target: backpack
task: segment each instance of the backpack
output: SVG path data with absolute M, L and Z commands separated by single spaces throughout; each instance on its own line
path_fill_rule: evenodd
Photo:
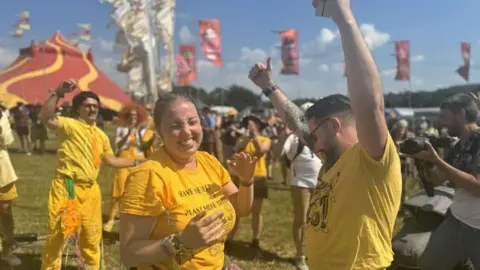
M 288 168 L 290 168 L 292 164 L 293 161 L 302 153 L 303 149 L 305 146 L 305 144 L 303 144 L 302 140 L 299 139 L 298 141 L 297 150 L 294 156 L 290 161 L 286 155 L 285 158 L 285 166 Z M 292 136 L 294 134 L 292 134 L 288 136 Z

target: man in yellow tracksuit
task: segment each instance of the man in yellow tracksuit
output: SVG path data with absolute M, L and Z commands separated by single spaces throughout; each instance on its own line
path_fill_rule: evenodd
M 42 258 L 42 269 L 61 269 L 61 258 L 67 238 L 73 235 L 78 236 L 78 241 L 82 263 L 89 269 L 94 270 L 100 268 L 102 230 L 101 197 L 100 189 L 96 181 L 102 161 L 111 166 L 118 168 L 135 166 L 140 162 L 115 157 L 106 134 L 95 125 L 100 104 L 99 97 L 93 92 L 85 91 L 74 96 L 72 103 L 72 117 L 57 117 L 55 111 L 58 101 L 63 98 L 65 94 L 73 91 L 76 87 L 76 81 L 70 80 L 62 83 L 45 102 L 39 118 L 50 128 L 55 130 L 59 136 L 59 146 L 57 152 L 57 161 L 56 172 L 50 190 L 48 205 L 49 218 L 47 239 Z

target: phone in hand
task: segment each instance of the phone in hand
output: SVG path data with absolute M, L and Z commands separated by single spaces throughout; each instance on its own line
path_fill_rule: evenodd
M 327 1 L 330 1 L 328 0 L 313 0 L 316 1 L 315 8 L 316 6 L 316 13 L 315 15 L 319 17 L 330 17 L 330 13 L 328 9 Z

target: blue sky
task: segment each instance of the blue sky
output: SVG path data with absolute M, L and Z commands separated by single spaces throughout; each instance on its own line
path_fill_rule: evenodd
M 254 88 L 246 77 L 250 65 L 268 55 L 274 56 L 275 67 L 279 70 L 279 55 L 275 47 L 279 38 L 269 30 L 298 29 L 302 58 L 299 76 L 275 76 L 278 82 L 290 97 L 304 96 L 316 97 L 346 90 L 345 80 L 342 76 L 343 64 L 336 26 L 328 19 L 315 17 L 309 0 L 248 0 L 236 1 L 214 0 L 177 0 L 176 13 L 176 45 L 182 42 L 198 44 L 198 19 L 217 18 L 222 24 L 224 67 L 218 68 L 203 60 L 198 45 L 198 65 L 199 79 L 193 84 L 210 90 L 217 86 L 227 86 L 234 83 Z M 403 91 L 409 87 L 408 83 L 394 82 L 392 73 L 396 63 L 392 55 L 394 50 L 391 41 L 403 39 L 411 40 L 412 70 L 412 86 L 413 90 L 426 89 L 465 83 L 453 72 L 461 63 L 459 42 L 464 41 L 472 42 L 472 59 L 471 82 L 479 82 L 480 71 L 475 64 L 480 62 L 477 52 L 480 48 L 480 34 L 477 30 L 480 23 L 480 2 L 475 0 L 448 1 L 416 0 L 393 1 L 389 0 L 353 0 L 353 9 L 365 35 L 369 42 L 381 73 L 386 91 Z M 17 54 L 18 48 L 29 44 L 30 40 L 45 40 L 58 29 L 67 37 L 76 30 L 76 23 L 91 23 L 94 37 L 92 44 L 95 55 L 95 64 L 121 85 L 125 85 L 126 75 L 116 72 L 114 67 L 120 58 L 121 51 L 112 48 L 115 27 L 108 29 L 110 6 L 93 0 L 8 0 L 0 10 L 0 66 L 8 64 Z M 21 39 L 9 38 L 9 32 L 16 19 L 15 14 L 25 10 L 30 10 L 32 29 Z

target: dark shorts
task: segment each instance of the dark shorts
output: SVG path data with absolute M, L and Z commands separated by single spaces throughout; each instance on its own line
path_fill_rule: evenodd
M 254 199 L 267 199 L 268 197 L 268 183 L 266 177 L 255 177 L 254 180 Z M 234 184 L 238 187 L 239 187 L 239 181 L 240 181 L 237 177 L 233 176 L 232 175 L 232 180 Z
M 29 134 L 29 130 L 28 126 L 17 126 L 16 129 L 17 134 L 20 136 L 28 136 Z
M 254 188 L 254 199 L 267 199 L 268 197 L 268 185 L 266 177 L 255 177 Z

